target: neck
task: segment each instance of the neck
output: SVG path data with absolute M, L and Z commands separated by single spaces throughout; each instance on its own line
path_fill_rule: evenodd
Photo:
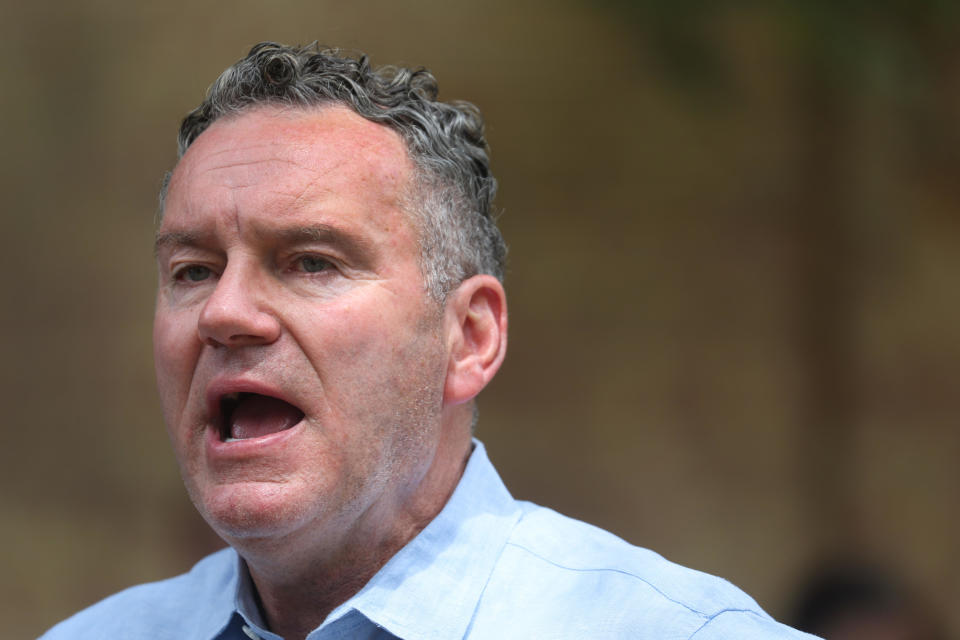
M 324 535 L 313 537 L 314 543 L 306 545 L 300 540 L 284 539 L 234 545 L 247 563 L 266 622 L 270 630 L 288 640 L 300 640 L 321 624 L 332 611 L 359 591 L 389 559 L 418 534 L 443 508 L 460 479 L 471 449 L 469 431 L 456 442 L 442 442 L 430 467 L 416 488 L 400 508 L 381 509 L 379 504 L 371 508 L 347 528 L 324 527 Z

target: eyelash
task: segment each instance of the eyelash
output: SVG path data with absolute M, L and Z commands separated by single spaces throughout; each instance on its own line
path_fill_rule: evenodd
M 302 254 L 294 257 L 290 264 L 301 268 L 300 270 L 304 273 L 312 274 L 321 273 L 331 270 L 335 267 L 334 263 L 329 259 L 321 255 L 315 254 Z M 307 260 L 312 260 L 322 263 L 321 268 L 315 271 L 311 271 L 304 267 L 304 261 Z
M 194 284 L 206 281 L 211 277 L 216 275 L 216 272 L 211 268 L 205 265 L 192 263 L 190 264 L 185 264 L 173 270 L 172 275 L 173 280 L 181 282 L 186 282 Z M 205 278 L 194 280 L 189 278 L 189 273 L 194 270 L 201 270 L 205 270 Z

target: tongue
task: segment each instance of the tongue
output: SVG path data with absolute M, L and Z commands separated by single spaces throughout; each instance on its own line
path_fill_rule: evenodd
M 287 429 L 295 425 L 303 418 L 303 414 L 300 410 L 286 402 L 272 397 L 254 394 L 241 399 L 230 416 L 230 437 L 236 439 L 244 439 L 260 437 Z

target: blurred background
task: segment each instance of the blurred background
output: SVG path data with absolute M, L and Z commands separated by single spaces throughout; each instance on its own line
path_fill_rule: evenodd
M 364 49 L 375 62 L 428 66 L 440 79 L 441 97 L 476 102 L 488 119 L 503 227 L 509 245 L 510 351 L 504 369 L 482 397 L 478 434 L 514 494 L 602 526 L 674 561 L 724 576 L 745 589 L 776 617 L 792 621 L 803 582 L 819 567 L 854 562 L 881 567 L 960 638 L 960 399 L 960 4 L 948 1 L 486 0 L 204 2 L 0 1 L 0 116 L 3 124 L 2 185 L 2 401 L 0 618 L 9 637 L 32 637 L 65 616 L 123 587 L 180 573 L 221 543 L 207 531 L 185 496 L 163 427 L 154 388 L 150 339 L 155 274 L 151 252 L 156 189 L 175 158 L 175 129 L 218 73 L 263 39 Z

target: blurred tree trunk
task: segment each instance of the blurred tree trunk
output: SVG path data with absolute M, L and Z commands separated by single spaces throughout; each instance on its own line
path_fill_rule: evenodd
M 797 248 L 794 277 L 796 310 L 795 337 L 800 368 L 799 413 L 800 430 L 797 440 L 797 469 L 813 549 L 831 551 L 850 548 L 856 537 L 857 521 L 851 478 L 851 462 L 855 460 L 854 425 L 856 416 L 854 332 L 851 325 L 854 314 L 855 234 L 850 214 L 852 193 L 844 163 L 849 104 L 834 78 L 819 65 L 818 58 L 800 60 L 803 67 L 796 75 L 797 137 L 796 193 L 791 212 Z

